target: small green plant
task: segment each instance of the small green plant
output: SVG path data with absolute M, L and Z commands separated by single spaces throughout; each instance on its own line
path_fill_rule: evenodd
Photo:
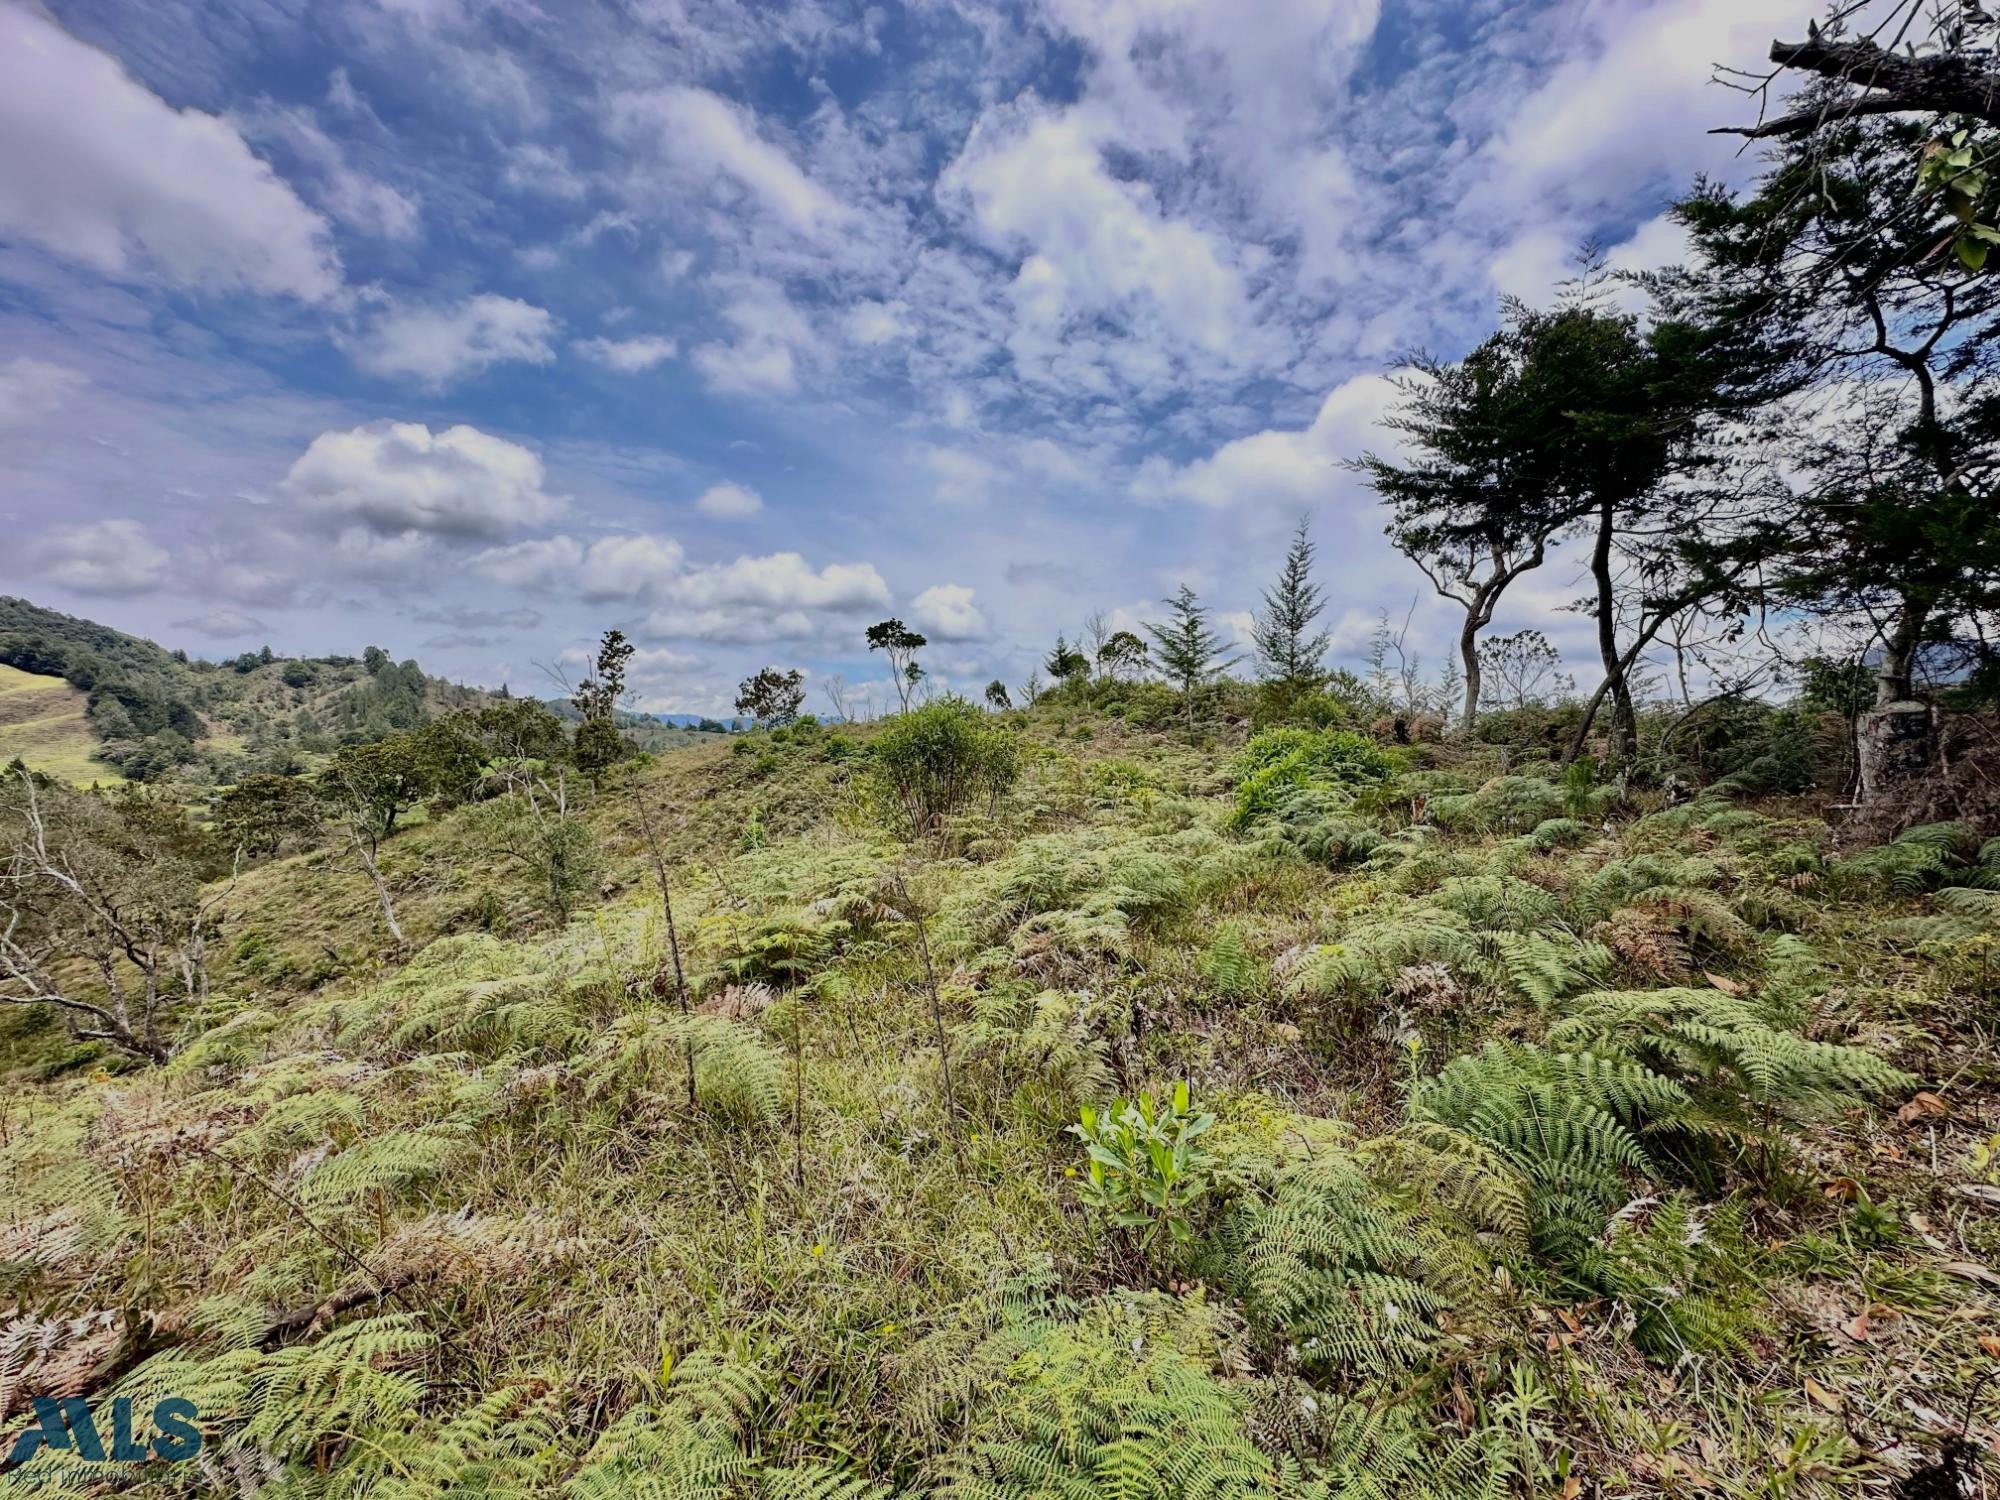
M 1200 1139 L 1215 1123 L 1214 1115 L 1193 1112 L 1189 1084 L 1177 1082 L 1169 1101 L 1142 1092 L 1136 1102 L 1119 1100 L 1104 1114 L 1089 1105 L 1080 1110 L 1080 1123 L 1068 1128 L 1086 1144 L 1089 1170 L 1079 1189 L 1085 1203 L 1109 1216 L 1122 1231 L 1138 1231 L 1138 1247 L 1148 1249 L 1165 1233 L 1176 1245 L 1193 1241 L 1190 1213 L 1208 1190 L 1209 1153 Z

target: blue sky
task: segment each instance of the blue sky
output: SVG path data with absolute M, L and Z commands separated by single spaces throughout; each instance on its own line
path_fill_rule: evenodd
M 933 637 L 926 664 L 949 686 L 1021 681 L 1055 636 L 1095 610 L 1132 625 L 1185 579 L 1238 631 L 1301 514 L 1312 517 L 1339 653 L 1352 659 L 1385 608 L 1437 659 L 1449 618 L 1381 537 L 1377 506 L 1339 461 L 1375 446 L 1398 350 L 1463 351 L 1492 327 L 1501 294 L 1545 298 L 1586 236 L 1625 266 L 1667 264 L 1678 245 L 1660 210 L 1699 171 L 1740 179 L 1750 166 L 1707 128 L 1744 118 L 1744 101 L 1707 83 L 1711 62 L 1751 63 L 1808 14 L 1796 0 L 1669 0 L 1543 5 L 1315 0 L 1073 0 L 764 5 L 684 0 L 103 0 L 0 4 L 0 588 L 205 653 L 387 649 L 459 679 L 528 688 L 615 623 L 636 639 L 639 700 L 658 711 L 727 711 L 738 679 L 769 662 L 879 685 L 861 630 L 894 612 Z M 1571 573 L 1553 566 L 1523 582 L 1504 618 L 1582 647 Z

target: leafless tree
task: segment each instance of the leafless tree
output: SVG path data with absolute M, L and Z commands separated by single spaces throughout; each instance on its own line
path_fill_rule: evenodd
M 167 850 L 150 848 L 103 803 L 75 794 L 48 795 L 24 774 L 9 813 L 10 841 L 0 868 L 0 1004 L 50 1006 L 65 1016 L 79 1039 L 102 1041 L 132 1056 L 163 1063 L 172 1052 L 162 1033 L 163 1010 L 173 1000 L 202 1001 L 208 995 L 208 942 L 235 879 L 205 896 L 195 870 Z

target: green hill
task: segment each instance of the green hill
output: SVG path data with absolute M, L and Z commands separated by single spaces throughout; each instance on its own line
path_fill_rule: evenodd
M 0 664 L 0 765 L 17 760 L 56 779 L 82 785 L 122 781 L 117 770 L 95 757 L 101 742 L 87 715 L 87 695 L 58 676 L 44 676 Z
M 372 646 L 361 655 L 287 659 L 263 650 L 222 662 L 203 661 L 136 636 L 0 595 L 0 666 L 66 683 L 81 703 L 81 724 L 73 702 L 57 725 L 0 739 L 32 767 L 69 781 L 189 779 L 198 783 L 226 782 L 260 770 L 292 771 L 341 745 L 375 740 L 454 709 L 480 707 L 491 695 L 426 676 L 414 660 L 397 663 Z

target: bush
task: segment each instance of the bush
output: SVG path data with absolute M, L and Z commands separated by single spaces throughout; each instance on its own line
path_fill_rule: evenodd
M 1311 786 L 1361 787 L 1379 785 L 1393 776 L 1397 766 L 1386 751 L 1366 736 L 1350 730 L 1310 730 L 1293 728 L 1268 730 L 1253 737 L 1238 759 L 1236 824 L 1243 827 L 1274 812 L 1287 793 Z
M 990 806 L 1011 786 L 1018 774 L 1018 758 L 1013 737 L 992 726 L 987 715 L 963 698 L 947 697 L 896 717 L 874 744 L 874 767 L 879 791 L 908 837 L 935 835 L 947 815 L 980 798 Z

